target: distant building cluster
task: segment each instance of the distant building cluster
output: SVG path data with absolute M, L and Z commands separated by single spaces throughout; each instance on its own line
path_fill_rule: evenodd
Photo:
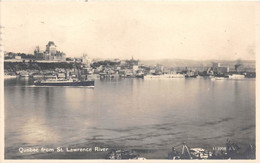
M 86 71 L 83 71 L 89 75 L 93 75 L 96 74 L 100 76 L 100 78 L 105 78 L 110 77 L 108 78 L 125 77 L 143 77 L 144 73 L 145 70 L 139 65 L 139 61 L 132 58 L 133 59 L 127 60 L 121 60 L 117 59 L 111 60 L 103 60 L 97 61 L 99 60 L 93 61 L 92 61 L 90 65 L 92 67 L 87 67 L 83 69 Z M 84 58 L 83 60 L 83 65 L 84 63 Z M 85 66 L 87 66 L 86 63 Z

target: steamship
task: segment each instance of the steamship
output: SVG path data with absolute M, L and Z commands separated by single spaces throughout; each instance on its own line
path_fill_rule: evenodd
M 94 80 L 83 80 L 67 79 L 49 79 L 45 80 L 38 80 L 34 81 L 34 85 L 37 86 L 81 86 L 94 87 Z
M 34 81 L 34 85 L 37 86 L 81 86 L 94 87 L 94 80 L 87 80 L 80 77 L 81 76 L 76 77 L 68 75 L 65 75 L 65 78 L 58 78 L 57 74 L 55 75 L 53 75 L 52 78 L 46 78 L 42 80 L 38 80 Z

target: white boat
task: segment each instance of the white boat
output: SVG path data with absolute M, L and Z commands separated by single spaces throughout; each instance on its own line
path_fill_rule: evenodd
M 215 80 L 217 79 L 213 76 L 209 76 L 209 79 L 211 80 Z
M 9 75 L 5 74 L 4 77 L 4 79 L 12 79 L 18 77 L 15 75 Z
M 231 74 L 233 75 L 229 75 L 228 78 L 231 79 L 244 79 L 245 77 L 245 75 L 237 74 Z
M 216 80 L 225 80 L 229 78 L 221 77 L 215 77 Z
M 182 74 L 165 74 L 164 73 L 163 78 L 184 78 L 186 77 Z
M 164 74 L 162 75 L 148 75 L 144 76 L 144 79 L 162 79 L 177 78 L 184 78 L 186 77 L 182 74 Z

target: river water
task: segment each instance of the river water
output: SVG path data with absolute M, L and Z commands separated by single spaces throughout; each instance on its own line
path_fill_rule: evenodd
M 62 147 L 87 147 L 94 144 L 111 149 L 117 147 L 139 151 L 141 155 L 149 159 L 166 159 L 171 147 L 184 142 L 190 147 L 202 147 L 208 149 L 225 146 L 226 140 L 228 138 L 242 147 L 250 143 L 255 145 L 255 79 L 231 80 L 185 79 L 152 80 L 138 79 L 95 80 L 95 88 L 75 87 L 31 87 L 31 79 L 6 79 L 4 84 L 5 106 L 5 159 L 22 158 L 56 158 L 53 154 L 29 153 L 20 153 L 18 148 L 35 147 L 47 147 L 51 148 Z M 63 158 L 77 158 L 75 153 Z M 90 158 L 98 159 L 99 155 Z M 87 154 L 82 158 L 89 158 Z

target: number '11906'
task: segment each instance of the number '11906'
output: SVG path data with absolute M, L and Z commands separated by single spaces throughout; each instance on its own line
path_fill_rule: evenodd
M 226 151 L 226 147 L 213 147 L 213 150 Z

